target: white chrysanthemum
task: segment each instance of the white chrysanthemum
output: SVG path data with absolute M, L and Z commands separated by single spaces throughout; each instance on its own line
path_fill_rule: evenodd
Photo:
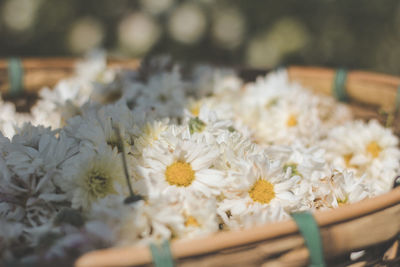
M 300 140 L 304 143 L 313 144 L 322 136 L 335 124 L 344 122 L 349 119 L 349 110 L 341 106 L 333 105 L 334 101 L 332 98 L 314 95 L 297 84 L 289 82 L 286 71 L 279 71 L 268 75 L 264 78 L 258 78 L 255 83 L 247 85 L 243 95 L 243 99 L 238 107 L 237 112 L 238 117 L 253 130 L 256 141 L 266 144 L 285 144 Z M 247 109 L 245 113 L 242 110 L 244 105 Z
M 217 170 L 212 167 L 218 156 L 218 149 L 209 145 L 200 137 L 196 140 L 184 138 L 185 132 L 179 134 L 173 133 L 173 126 L 170 131 L 164 133 L 163 142 L 158 142 L 143 150 L 141 172 L 142 181 L 138 181 L 142 184 L 145 183 L 148 188 L 148 194 L 155 194 L 160 192 L 164 194 L 173 195 L 182 195 L 193 194 L 198 196 L 209 197 L 218 195 L 224 185 L 224 177 L 222 172 Z
M 346 123 L 344 126 L 339 126 L 333 129 L 329 134 L 327 138 L 322 145 L 326 148 L 328 160 L 335 166 L 339 168 L 349 168 L 356 172 L 356 176 L 360 177 L 365 174 L 367 181 L 371 180 L 377 183 L 377 194 L 385 192 L 391 188 L 393 180 L 398 173 L 400 166 L 400 151 L 397 146 L 399 141 L 393 134 L 390 129 L 386 129 L 376 121 L 372 120 L 368 124 L 360 121 Z
M 121 94 L 115 80 L 116 74 L 115 70 L 106 68 L 106 60 L 104 55 L 98 55 L 77 64 L 77 71 L 76 76 L 62 80 L 51 90 L 47 88 L 42 89 L 39 94 L 41 99 L 38 102 L 32 109 L 33 119 L 34 124 L 41 124 L 52 127 L 54 129 L 62 127 L 68 119 L 82 113 L 81 107 L 89 100 L 96 100 L 100 102 L 105 102 L 104 99 L 109 98 L 115 98 Z
M 293 86 L 289 82 L 288 75 L 285 70 L 281 70 L 276 72 L 273 72 L 263 77 L 261 76 L 257 78 L 255 82 L 246 84 L 242 100 L 242 104 L 247 107 L 252 108 L 269 108 L 275 105 L 291 91 L 293 90 Z
M 125 186 L 125 179 L 122 166 L 122 160 L 116 149 L 112 149 L 107 146 L 101 146 L 95 150 L 89 147 L 82 147 L 80 153 L 66 162 L 63 167 L 63 177 L 58 182 L 61 189 L 67 193 L 72 203 L 72 208 L 82 208 L 86 210 L 90 207 L 92 203 L 109 195 L 114 194 L 122 194 L 121 186 Z
M 141 91 L 135 102 L 137 103 L 133 110 L 136 112 L 141 111 L 147 113 L 153 112 L 154 119 L 169 118 L 173 119 L 182 117 L 185 104 L 186 101 L 183 82 L 180 75 L 179 68 L 175 67 L 171 72 L 164 72 L 151 76 L 146 84 L 141 87 Z
M 236 92 L 241 88 L 242 82 L 236 75 L 232 69 L 222 68 L 215 68 L 210 66 L 204 65 L 200 65 L 195 67 L 193 71 L 193 79 L 192 83 L 189 87 L 189 92 L 198 97 L 202 97 L 212 95 L 219 95 L 231 92 Z
M 137 131 L 132 112 L 124 105 L 109 105 L 98 108 L 95 106 L 90 107 L 80 116 L 70 119 L 65 129 L 68 135 L 77 139 L 81 142 L 88 143 L 95 147 L 104 145 L 106 144 L 113 148 L 118 146 L 119 142 L 116 127 L 120 130 L 122 140 L 126 147 L 129 148 L 129 144 L 133 144 L 133 139 Z
M 307 147 L 300 143 L 296 143 L 290 146 L 271 146 L 265 149 L 266 153 L 272 158 L 276 160 L 280 160 L 282 162 L 284 171 L 291 176 L 297 175 L 312 182 L 317 181 L 325 177 L 329 174 L 329 168 L 325 159 L 325 151 L 317 146 Z
M 367 186 L 364 185 L 364 178 L 354 178 L 353 172 L 347 171 L 342 172 L 335 170 L 329 180 L 331 189 L 331 196 L 330 200 L 331 206 L 335 208 L 341 205 L 353 203 L 360 201 L 371 196 L 370 192 L 368 190 Z
M 297 205 L 297 201 L 302 196 L 295 196 L 291 190 L 300 178 L 298 176 L 288 177 L 283 172 L 279 162 L 274 162 L 260 156 L 254 157 L 246 163 L 243 163 L 242 173 L 236 174 L 242 176 L 242 182 L 235 184 L 231 191 L 226 192 L 224 200 L 219 203 L 218 212 L 226 225 L 230 228 L 251 227 L 249 226 L 275 221 L 281 220 L 288 217 L 288 213 Z M 237 177 L 227 177 L 228 183 L 231 179 Z
M 142 127 L 138 136 L 134 141 L 134 151 L 139 154 L 141 154 L 144 148 L 149 146 L 151 147 L 155 141 L 161 140 L 160 139 L 161 135 L 169 128 L 168 119 L 163 119 L 165 120 L 160 120 L 148 122 Z
M 207 124 L 211 124 L 213 126 L 210 128 L 223 129 L 227 129 L 230 131 L 237 131 L 241 132 L 244 136 L 249 137 L 252 135 L 251 129 L 244 124 L 235 114 L 240 105 L 240 92 L 234 92 L 236 93 L 227 94 L 222 97 L 218 97 L 204 98 L 197 101 L 189 100 L 185 114 L 187 118 L 194 118 L 198 117 L 202 121 Z M 216 133 L 217 136 L 220 133 Z
M 124 203 L 126 196 L 122 195 L 118 195 L 112 194 L 100 199 L 96 202 L 93 203 L 87 213 L 87 220 L 90 222 L 96 222 L 100 221 L 106 224 L 111 231 L 111 235 L 107 239 L 113 242 L 117 242 L 120 229 L 121 219 L 131 213 L 132 211 L 131 205 L 128 205 Z M 88 228 L 92 227 L 89 223 Z
M 4 143 L 3 150 L 5 156 L 0 158 L 0 163 L 2 171 L 0 178 L 0 194 L 4 196 L 4 200 L 1 204 L 0 212 L 4 217 L 15 221 L 24 222 L 27 227 L 36 227 L 45 223 L 54 216 L 61 202 L 66 200 L 66 196 L 62 192 L 58 192 L 57 188 L 55 184 L 61 173 L 60 165 L 67 159 L 75 154 L 77 150 L 74 141 L 67 138 L 61 133 L 58 138 L 48 129 L 41 127 L 35 127 L 28 124 L 21 129 L 19 134 L 15 135 L 12 142 Z
M 201 236 L 215 232 L 219 230 L 219 221 L 217 217 L 216 200 L 212 198 L 208 199 L 194 197 L 189 195 L 185 199 L 181 199 L 180 201 L 175 204 L 181 212 L 184 218 L 184 227 L 174 234 L 179 238 L 191 238 Z
M 179 233 L 183 231 L 185 220 L 183 215 L 177 206 L 171 205 L 168 197 L 159 196 L 145 201 L 139 201 L 136 203 L 130 205 L 129 212 L 122 217 L 121 224 L 118 231 L 119 238 L 118 243 L 120 245 L 134 244 L 136 243 L 147 244 L 151 242 L 159 242 L 171 239 L 174 235 L 174 233 Z
M 325 151 L 317 147 L 304 147 L 301 143 L 296 143 L 291 146 L 271 146 L 266 148 L 266 152 L 272 159 L 279 160 L 282 164 L 282 169 L 288 177 L 294 176 L 298 176 L 300 179 L 292 190 L 297 195 L 303 196 L 299 201 L 299 210 L 304 210 L 312 208 L 319 208 L 320 204 L 318 203 L 320 199 L 324 199 L 331 189 L 327 186 L 326 180 L 330 175 L 330 169 L 325 159 Z
M 121 80 L 121 73 L 118 69 L 112 68 L 107 68 L 107 62 L 106 55 L 101 53 L 96 53 L 87 60 L 79 62 L 76 67 L 77 78 L 82 81 L 82 86 L 85 87 L 91 88 L 92 91 L 90 97 L 93 100 L 95 100 L 101 103 L 108 103 L 112 102 L 116 100 L 122 95 Z
M 28 122 L 32 120 L 32 116 L 30 114 L 20 113 L 17 112 L 14 104 L 10 102 L 5 102 L 1 99 L 1 95 L 0 98 L 0 132 L 2 132 L 6 137 L 11 138 L 13 137 L 16 132 L 16 128 L 21 127 L 23 124 Z
M 190 115 L 184 118 L 183 124 L 189 126 L 189 131 L 192 136 L 200 135 L 204 138 L 206 143 L 210 145 L 215 145 L 218 138 L 222 135 L 226 134 L 227 132 L 231 132 L 235 131 L 233 125 L 233 121 L 229 120 L 222 120 L 217 117 L 216 113 L 204 106 L 200 109 L 200 113 L 198 117 L 194 117 L 190 116 Z
M 345 123 L 349 121 L 353 118 L 352 114 L 349 108 L 344 104 L 337 102 L 333 97 L 329 96 L 321 95 L 316 95 L 317 103 L 317 107 L 318 115 L 323 124 L 324 128 L 330 129 L 334 127 Z
M 242 182 L 242 172 L 243 164 L 248 163 L 244 159 L 251 157 L 258 154 L 258 155 L 265 154 L 262 148 L 256 144 L 252 143 L 249 139 L 244 137 L 243 135 L 235 131 L 231 132 L 227 131 L 220 134 L 216 139 L 216 145 L 219 149 L 220 153 L 218 160 L 214 164 L 217 168 L 224 171 L 228 173 L 238 174 L 236 178 L 238 182 Z M 232 181 L 230 181 L 227 188 L 232 187 Z
M 246 120 L 250 127 L 253 127 L 256 141 L 266 144 L 285 144 L 300 140 L 305 143 L 312 143 L 319 139 L 321 122 L 318 117 L 317 109 L 312 102 L 313 99 L 308 97 L 308 95 L 300 91 L 293 91 L 278 100 L 270 106 L 266 107 L 263 106 L 254 108 L 249 114 L 251 117 Z
M 42 89 L 39 93 L 41 99 L 36 104 L 32 109 L 33 119 L 33 124 L 42 124 L 55 129 L 62 127 L 67 120 L 72 117 L 81 113 L 81 107 L 85 102 L 89 100 L 90 93 L 83 90 L 79 81 L 75 79 L 68 80 L 61 80 L 52 90 L 48 88 Z

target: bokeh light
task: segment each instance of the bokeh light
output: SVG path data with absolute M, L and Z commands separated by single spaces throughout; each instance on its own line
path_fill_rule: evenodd
M 197 5 L 193 3 L 189 3 L 181 5 L 174 10 L 169 18 L 168 24 L 168 28 L 172 38 L 179 42 L 186 44 L 190 44 L 198 42 L 204 34 L 206 28 L 207 22 L 206 16 L 201 8 Z
M 70 48 L 73 53 L 81 54 L 86 53 L 96 48 L 101 46 L 101 43 L 104 37 L 103 27 L 99 21 L 92 17 L 85 17 L 87 18 L 82 18 L 76 21 L 72 26 L 69 33 L 68 39 Z
M 123 19 L 120 23 L 118 27 L 118 38 L 120 45 L 122 49 L 130 54 L 135 55 L 142 55 L 148 51 L 155 44 L 158 39 L 160 35 L 160 31 L 159 26 L 155 20 L 150 16 L 145 13 L 141 12 L 137 12 L 129 15 Z
M 233 49 L 239 46 L 242 42 L 245 34 L 246 26 L 246 22 L 244 17 L 242 13 L 238 9 L 234 8 L 224 8 L 224 12 L 220 12 L 220 10 L 217 10 L 214 15 L 213 21 L 212 32 L 212 36 L 218 45 L 224 48 Z
M 254 37 L 249 44 L 246 51 L 247 55 L 246 59 L 248 64 L 253 67 L 261 68 L 263 67 L 272 68 L 278 65 L 286 55 L 301 50 L 307 43 L 309 36 L 306 28 L 302 23 L 302 22 L 294 18 L 288 17 L 284 17 L 276 22 L 270 29 Z
M 40 6 L 41 0 L 8 0 L 4 2 L 3 7 L 1 14 L 5 25 L 8 29 L 19 32 L 29 30 L 33 25 L 35 21 L 37 11 Z
M 145 10 L 148 12 L 156 15 L 166 11 L 169 8 L 173 5 L 174 1 L 175 0 L 142 0 L 140 1 L 143 8 Z

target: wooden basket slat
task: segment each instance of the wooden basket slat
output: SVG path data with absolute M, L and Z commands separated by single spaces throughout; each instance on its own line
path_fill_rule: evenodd
M 396 98 L 400 84 L 400 78 L 382 74 L 377 74 L 368 72 L 356 71 L 349 71 L 348 74 L 346 84 L 346 91 L 350 99 L 366 104 L 378 106 L 390 111 L 394 110 L 396 103 Z M 297 81 L 305 87 L 317 92 L 323 93 L 328 95 L 332 95 L 332 87 L 335 74 L 335 70 L 326 68 L 304 67 L 299 67 L 293 66 L 288 68 L 288 72 L 289 78 L 293 81 Z
M 45 86 L 52 87 L 60 80 L 69 77 L 74 73 L 76 64 L 81 60 L 73 58 L 45 58 L 41 59 L 33 58 L 25 58 L 21 60 L 24 72 L 23 81 L 25 91 L 30 92 L 36 92 Z M 8 68 L 8 59 L 0 59 L 0 93 L 7 93 L 9 89 Z M 133 69 L 137 69 L 139 65 L 140 61 L 135 59 L 127 60 L 120 60 L 115 59 L 107 61 L 107 65 L 114 68 Z
M 367 199 L 358 203 L 345 206 L 339 209 L 315 212 L 315 218 L 322 229 L 322 236 L 327 255 L 337 255 L 391 239 L 400 231 L 400 187 L 388 193 L 372 199 Z M 171 251 L 176 259 L 214 254 L 225 250 L 262 242 L 274 241 L 271 246 L 278 248 L 276 238 L 293 235 L 299 237 L 297 227 L 292 220 L 276 223 L 246 230 L 217 233 L 208 237 L 191 240 L 179 240 L 171 242 Z M 139 246 L 112 248 L 100 251 L 89 252 L 78 260 L 76 266 L 82 267 L 101 266 L 113 266 L 117 267 L 147 264 L 151 262 L 151 256 L 147 247 Z M 372 226 L 378 226 L 385 230 L 374 234 L 367 234 Z M 290 248 L 289 242 L 297 242 L 291 240 L 281 240 Z M 389 221 L 397 221 L 388 228 L 386 225 Z M 124 258 L 123 262 L 116 260 Z M 361 236 L 366 239 L 357 238 Z M 360 225 L 364 227 L 356 228 Z M 197 261 L 198 257 L 193 259 Z

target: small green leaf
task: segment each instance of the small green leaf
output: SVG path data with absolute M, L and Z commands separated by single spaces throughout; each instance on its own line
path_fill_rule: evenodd
M 196 132 L 202 132 L 204 129 L 206 125 L 206 124 L 197 117 L 193 118 L 192 117 L 189 121 L 189 130 L 191 134 L 195 133 Z
M 292 176 L 298 175 L 298 176 L 302 177 L 301 173 L 298 172 L 297 168 L 297 164 L 295 163 L 288 163 L 284 165 L 283 170 L 286 172 L 289 167 L 291 168 L 291 172 Z

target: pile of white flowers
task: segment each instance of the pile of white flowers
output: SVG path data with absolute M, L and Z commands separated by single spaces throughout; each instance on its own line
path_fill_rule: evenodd
M 28 114 L 17 113 L 12 103 L 0 101 L 0 186 L 0 256 L 8 261 L 17 260 L 28 263 L 76 256 L 90 249 L 127 244 L 146 244 L 166 239 L 189 238 L 232 229 L 239 229 L 287 219 L 290 213 L 307 210 L 329 209 L 388 192 L 400 167 L 400 153 L 397 136 L 374 120 L 368 122 L 353 120 L 349 109 L 328 96 L 316 95 L 289 81 L 285 70 L 275 72 L 246 85 L 233 70 L 212 67 L 203 65 L 184 69 L 164 58 L 151 61 L 139 71 L 125 71 L 107 68 L 103 57 L 98 57 L 78 64 L 76 76 L 60 81 L 53 90 L 47 89 L 40 90 L 40 99 Z M 122 152 L 127 165 L 128 181 L 126 176 Z M 128 180 L 132 186 L 134 197 L 130 192 Z

